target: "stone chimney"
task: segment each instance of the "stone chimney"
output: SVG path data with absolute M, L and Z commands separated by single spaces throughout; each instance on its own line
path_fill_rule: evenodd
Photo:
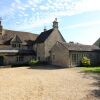
M 47 31 L 46 27 L 44 27 L 44 32 Z
M 0 35 L 2 35 L 2 30 L 3 28 L 1 23 L 2 19 L 0 17 Z
M 53 22 L 53 28 L 58 28 L 58 24 L 57 19 L 56 17 L 55 20 Z

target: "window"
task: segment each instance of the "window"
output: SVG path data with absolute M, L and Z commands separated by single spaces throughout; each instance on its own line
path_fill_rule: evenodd
M 80 63 L 80 54 L 72 54 L 72 64 L 75 65 L 79 65 Z
M 25 59 L 24 58 L 23 56 L 17 56 L 17 62 L 21 62 Z
M 76 61 L 76 54 L 72 54 L 72 62 Z
M 19 43 L 12 43 L 12 47 L 16 48 L 16 47 L 20 48 L 21 46 L 21 44 Z
M 71 57 L 72 61 L 72 64 L 78 66 L 76 65 L 80 65 L 81 60 L 84 56 L 87 57 L 89 56 L 87 54 L 83 52 L 84 53 L 78 53 L 72 54 L 72 59 Z
M 16 44 L 12 44 L 12 47 L 16 47 Z

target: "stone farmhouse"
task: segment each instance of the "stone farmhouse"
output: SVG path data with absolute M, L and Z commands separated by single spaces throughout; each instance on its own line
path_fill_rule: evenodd
M 52 29 L 47 30 L 45 29 L 38 35 L 33 33 L 16 31 L 3 29 L 3 27 L 0 20 L 0 65 L 26 64 L 27 63 L 32 59 L 38 59 L 38 60 L 43 62 L 47 62 L 54 65 L 68 67 L 76 66 L 80 65 L 80 62 L 83 56 L 87 56 L 91 61 L 93 65 L 97 65 L 100 64 L 100 59 L 99 61 L 100 55 L 100 39 L 99 39 L 92 45 L 84 45 L 77 43 L 72 43 L 74 42 L 67 43 L 61 34 L 61 33 L 59 30 L 57 19 L 57 17 L 53 22 L 53 24 Z

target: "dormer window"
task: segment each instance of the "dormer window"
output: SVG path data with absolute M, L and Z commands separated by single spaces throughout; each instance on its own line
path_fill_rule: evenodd
M 12 47 L 16 47 L 16 44 L 12 44 Z
M 15 36 L 11 41 L 11 44 L 13 48 L 20 48 L 22 43 L 21 39 L 16 35 Z
M 21 46 L 21 44 L 19 43 L 12 43 L 12 47 L 16 48 L 16 47 L 20 48 Z

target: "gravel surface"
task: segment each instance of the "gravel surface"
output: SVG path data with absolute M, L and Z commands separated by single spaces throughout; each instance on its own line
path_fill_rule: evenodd
M 95 86 L 90 85 L 95 82 L 96 82 L 96 80 L 90 77 L 84 77 L 84 74 L 79 72 L 81 71 L 80 70 L 76 68 L 55 69 L 32 69 L 28 67 L 21 67 L 17 68 L 8 68 L 0 69 L 0 100 L 97 100 L 91 93 L 92 90 L 98 88 Z

